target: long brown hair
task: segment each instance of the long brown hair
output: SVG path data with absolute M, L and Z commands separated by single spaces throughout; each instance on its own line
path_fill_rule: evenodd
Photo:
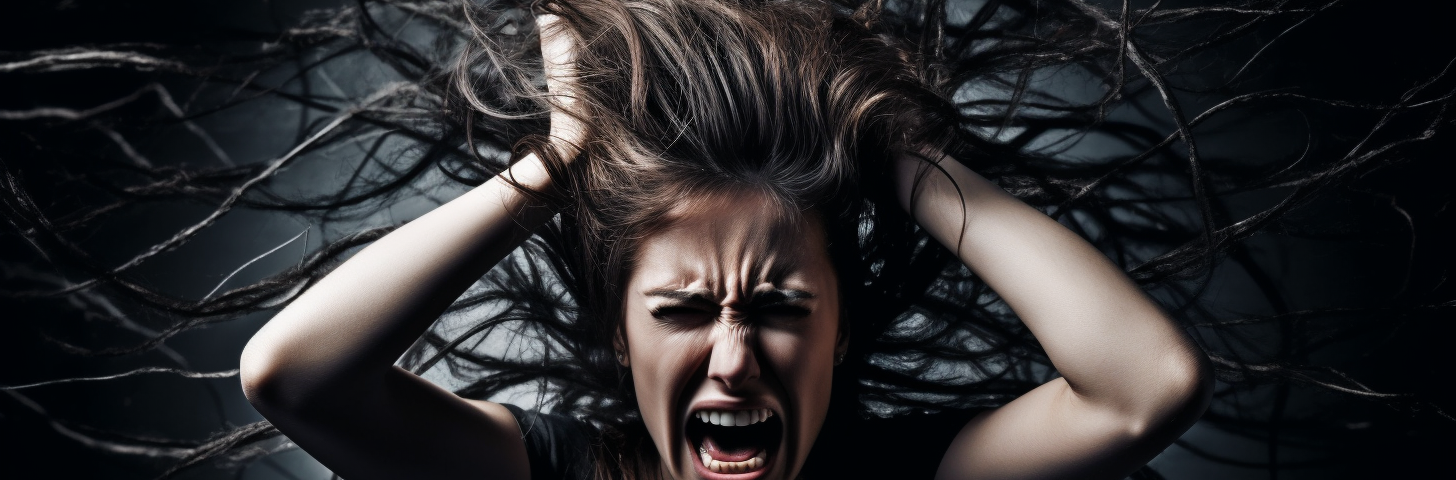
M 0 388 L 17 408 L 17 437 L 49 438 L 58 431 L 98 452 L 171 459 L 151 469 L 168 477 L 201 465 L 235 465 L 291 446 L 266 420 L 224 430 L 209 439 L 133 437 L 111 425 L 40 410 L 47 397 L 26 398 L 31 389 L 66 382 L 78 398 L 109 395 L 131 376 L 162 372 L 206 379 L 230 374 L 195 370 L 172 347 L 237 330 L 207 328 L 276 311 L 330 271 L 348 253 L 383 236 L 402 220 L 390 215 L 483 182 L 528 151 L 543 156 L 565 190 L 566 214 L 480 280 L 400 362 L 415 372 L 449 376 L 459 396 L 531 404 L 602 426 L 599 469 L 650 478 L 658 465 L 632 401 L 630 383 L 612 357 L 613 276 L 629 269 L 635 236 L 657 227 L 647 207 L 723 189 L 762 188 L 788 213 L 823 217 L 854 336 L 845 363 L 837 368 L 828 428 L 854 424 L 840 419 L 1000 406 L 1056 374 L 1044 352 L 994 293 L 887 201 L 880 175 L 887 150 L 931 144 L 1079 232 L 1130 273 L 1209 349 L 1222 385 L 1206 422 L 1269 445 L 1271 474 L 1292 464 L 1273 459 L 1280 446 L 1361 442 L 1393 453 L 1419 437 L 1448 438 L 1446 425 L 1410 421 L 1447 415 L 1421 397 L 1375 391 L 1430 391 L 1429 375 L 1403 375 L 1448 358 L 1362 357 L 1358 363 L 1378 369 L 1344 372 L 1348 337 L 1396 339 L 1381 349 L 1436 355 L 1425 339 L 1446 338 L 1452 307 L 1433 275 L 1405 277 L 1409 287 L 1389 309 L 1299 308 L 1283 299 L 1300 277 L 1250 239 L 1328 232 L 1343 222 L 1298 213 L 1301 206 L 1342 196 L 1404 161 L 1442 159 L 1456 102 L 1447 72 L 1418 82 L 1403 95 L 1372 83 L 1360 91 L 1394 102 L 1380 106 L 1310 98 L 1308 88 L 1247 93 L 1270 59 L 1310 27 L 1340 25 L 1335 0 L 1219 0 L 1216 5 L 1022 0 L 726 0 L 712 1 L 359 0 L 307 14 L 272 30 L 199 29 L 181 37 L 154 37 L 148 8 L 132 12 L 148 21 L 116 21 L 118 10 L 81 3 L 51 10 L 51 21 L 78 13 L 138 31 L 135 37 L 87 36 L 53 45 L 31 37 L 4 54 L 3 76 L 17 85 L 0 115 L 0 214 L 8 224 L 0 257 L 7 284 L 0 311 L 21 312 L 0 337 L 19 341 L 27 375 L 65 378 Z M 587 41 L 585 121 L 594 128 L 583 157 L 568 165 L 545 148 L 548 110 L 534 14 L 554 12 Z M 214 260 L 273 270 L 254 282 L 228 276 L 195 292 L 168 286 L 158 271 L 196 286 L 205 266 L 170 269 L 156 265 L 178 248 L 199 249 L 240 209 L 311 226 L 269 252 L 209 251 Z M 1221 297 L 1202 296 L 1206 279 L 1231 276 L 1273 303 L 1266 313 L 1231 313 Z M 1408 208 L 1421 193 L 1374 188 L 1370 196 L 1419 225 L 1447 210 Z M 1350 131 L 1319 125 L 1281 137 L 1259 121 L 1298 124 L 1305 117 L 1346 118 Z M 1350 410 L 1296 409 L 1285 394 L 1339 394 Z M 234 142 L 212 140 L 229 123 L 281 127 Z M 1258 150 L 1249 140 L 1272 135 L 1306 148 Z M 1323 42 L 1297 51 L 1301 69 L 1329 50 Z M 1398 266 L 1444 265 L 1419 249 Z M 1339 74 L 1378 69 L 1338 58 Z M 204 219 L 187 217 L 182 204 L 210 208 Z M 1249 45 L 1292 32 L 1272 49 Z M 296 247 L 305 255 L 297 264 L 279 258 Z M 259 122 L 261 111 L 297 122 Z M 45 15 L 19 15 L 28 24 L 44 24 Z M 69 370 L 82 358 L 96 369 Z M 1359 383 L 1380 374 L 1379 388 Z
M 910 48 L 894 37 L 875 33 L 875 4 L 855 12 L 822 1 L 591 0 L 538 3 L 540 11 L 556 14 L 579 41 L 572 110 L 590 128 L 579 157 L 568 163 L 545 147 L 547 139 L 528 139 L 524 146 L 548 161 L 568 209 L 567 216 L 581 248 L 575 263 L 585 268 L 579 278 L 584 312 L 605 344 L 619 325 L 624 282 L 634 267 L 637 241 L 665 225 L 672 209 L 700 196 L 745 189 L 764 194 L 784 215 L 818 215 L 828 228 L 841 286 L 862 283 L 862 259 L 858 251 L 859 227 L 906 221 L 888 200 L 887 159 L 895 150 L 911 150 L 944 137 L 948 126 L 937 120 L 950 105 L 919 69 Z M 600 471 L 653 469 L 656 451 L 648 445 L 633 452 L 600 451 L 600 458 L 626 459 Z M 620 394 L 631 404 L 630 382 L 623 382 Z M 872 211 L 893 220 L 865 222 Z M 640 435 L 630 443 L 642 446 Z

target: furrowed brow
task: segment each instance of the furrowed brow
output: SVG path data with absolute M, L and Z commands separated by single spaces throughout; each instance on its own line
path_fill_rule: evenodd
M 751 305 L 761 305 L 781 303 L 785 303 L 816 298 L 813 293 L 801 290 L 787 289 L 775 289 L 771 290 L 762 290 L 753 293 L 750 302 Z
M 679 301 L 688 304 L 713 307 L 718 307 L 718 302 L 714 300 L 709 292 L 701 290 L 677 290 L 659 289 L 645 292 L 644 295 L 652 297 L 660 297 Z

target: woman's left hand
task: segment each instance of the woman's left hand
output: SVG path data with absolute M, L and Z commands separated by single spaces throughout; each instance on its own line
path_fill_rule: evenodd
M 1052 219 L 1015 198 L 950 157 L 934 152 L 924 156 L 901 154 L 895 161 L 895 187 L 901 204 L 931 236 L 950 249 L 1005 300 L 1035 336 L 1062 377 L 1042 385 L 1002 407 L 975 418 L 959 433 L 941 463 L 938 478 L 1123 478 L 1147 462 L 1185 431 L 1204 411 L 1212 387 L 1206 355 L 1127 276 L 1087 242 Z

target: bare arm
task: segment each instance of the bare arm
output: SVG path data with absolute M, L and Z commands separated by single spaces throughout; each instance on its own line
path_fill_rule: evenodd
M 335 270 L 272 319 L 246 346 L 241 362 L 244 391 L 258 410 L 291 439 L 343 478 L 528 478 L 526 454 L 512 415 L 498 404 L 468 402 L 392 364 L 473 281 L 518 245 L 534 227 L 552 216 L 548 208 L 528 205 L 523 195 L 497 177 L 378 240 Z M 518 181 L 544 188 L 544 169 L 530 156 L 511 169 Z
M 284 309 L 253 337 L 242 354 L 241 373 L 245 393 L 254 406 L 287 436 L 336 473 L 348 479 L 403 478 L 525 479 L 530 475 L 526 452 L 513 416 L 500 404 L 466 400 L 392 365 L 462 292 L 555 214 L 549 207 L 534 204 L 502 177 L 508 177 L 539 193 L 551 188 L 541 161 L 533 155 L 521 159 L 508 171 L 393 232 L 353 256 Z M 569 57 L 571 40 L 565 36 L 542 35 L 552 93 L 561 93 L 561 84 L 553 75 Z M 570 117 L 552 112 L 552 133 L 559 148 L 568 149 L 583 133 Z M 554 18 L 538 18 L 543 28 Z
M 939 467 L 938 478 L 1034 478 L 1121 479 L 1148 461 L 1180 435 L 1203 413 L 1211 388 L 1206 356 L 1139 288 L 1099 252 L 1068 229 L 1011 196 L 953 159 L 939 158 L 938 168 L 907 154 L 896 160 L 896 187 L 902 204 L 935 239 L 952 250 L 1005 300 L 1038 339 L 1062 377 L 1044 384 L 1006 405 L 970 421 L 953 442 Z M 924 176 L 911 209 L 911 187 L 922 172 Z

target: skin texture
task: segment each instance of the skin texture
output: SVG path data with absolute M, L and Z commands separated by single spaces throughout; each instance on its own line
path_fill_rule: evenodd
M 837 284 L 827 251 L 822 225 L 811 215 L 799 221 L 782 218 L 764 196 L 750 192 L 702 200 L 678 209 L 672 226 L 646 239 L 626 291 L 624 336 L 640 410 L 668 471 L 678 478 L 693 478 L 697 454 L 682 432 L 690 414 L 707 405 L 720 409 L 770 408 L 785 424 L 781 448 L 771 453 L 765 478 L 795 478 L 818 432 L 828 407 L 834 358 L 847 347 L 847 336 L 840 335 Z M 776 299 L 774 292 L 786 292 L 790 300 Z
M 519 429 L 509 411 L 496 403 L 468 401 L 392 365 L 465 288 L 525 239 L 530 230 L 552 216 L 548 208 L 529 205 L 523 195 L 498 177 L 404 226 L 361 251 L 281 311 L 245 346 L 240 365 L 244 391 L 253 406 L 292 440 L 340 476 L 354 480 L 377 478 L 528 478 L 528 465 Z M 525 158 L 510 170 L 520 183 L 546 188 L 546 173 L 534 156 Z
M 532 204 L 506 180 L 542 193 L 552 188 L 539 159 L 527 155 L 506 173 L 402 227 L 361 251 L 290 304 L 251 339 L 240 362 L 244 391 L 256 408 L 302 448 L 346 479 L 419 478 L 524 479 L 530 475 L 519 429 L 509 412 L 496 403 L 465 400 L 392 365 L 459 294 L 554 214 L 549 208 Z M 1062 377 L 970 422 L 950 445 L 938 471 L 939 478 L 1121 478 L 1150 459 L 1196 420 L 1206 405 L 1211 381 L 1205 356 L 1142 292 L 1102 255 L 1071 232 L 955 162 L 930 152 L 897 158 L 894 181 L 901 203 L 936 240 L 950 248 L 1006 301 L 1036 335 Z M 688 202 L 668 228 L 644 239 L 628 288 L 619 347 L 626 352 L 643 416 L 670 476 L 696 478 L 682 430 L 692 407 L 711 400 L 773 409 L 785 423 L 785 439 L 770 467 L 772 477 L 793 478 L 821 427 L 827 406 L 833 359 L 848 340 L 839 334 L 837 294 L 821 228 L 811 215 L 786 216 L 754 194 L 740 192 Z M 753 294 L 766 289 L 795 289 L 813 294 L 798 304 L 808 314 L 790 315 L 754 303 Z M 660 312 L 670 298 L 652 292 L 685 290 L 702 293 L 701 314 Z M 552 135 L 565 154 L 585 131 L 570 115 L 553 115 Z M 546 35 L 542 44 L 549 57 L 570 60 L 559 43 L 572 39 Z
M 254 407 L 288 437 L 337 474 L 353 480 L 376 478 L 458 478 L 529 479 L 529 466 L 517 423 L 508 410 L 496 403 L 465 400 L 392 364 L 468 286 L 555 214 L 548 207 L 532 204 L 517 187 L 546 193 L 552 188 L 544 166 L 534 155 L 527 155 L 506 171 L 464 195 L 403 226 L 364 249 L 306 291 L 262 328 L 244 349 L 239 367 L 243 390 Z M 571 159 L 586 130 L 565 111 L 574 103 L 560 79 L 569 77 L 574 38 L 562 34 L 554 16 L 538 16 L 548 82 L 554 107 L 550 134 L 561 155 Z
M 1069 230 L 949 158 L 932 152 L 922 156 L 902 155 L 897 159 L 895 183 L 901 204 L 931 236 L 951 250 L 1006 301 L 1038 339 L 1062 376 L 969 423 L 952 443 L 940 467 L 937 478 L 1122 478 L 1147 462 L 1196 421 L 1208 404 L 1212 380 L 1207 358 L 1188 337 L 1107 258 Z

